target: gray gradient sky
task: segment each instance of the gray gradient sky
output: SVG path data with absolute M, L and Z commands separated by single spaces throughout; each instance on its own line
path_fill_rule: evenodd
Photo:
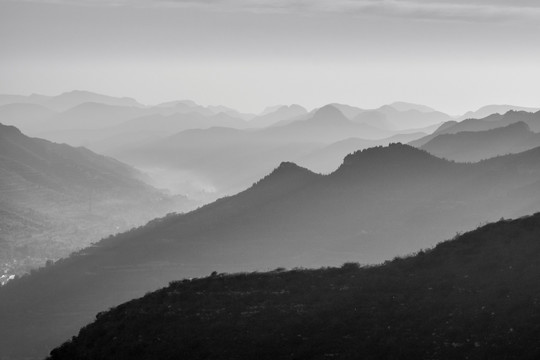
M 373 107 L 396 100 L 420 102 L 455 114 L 490 103 L 510 103 L 527 106 L 540 106 L 537 87 L 540 82 L 540 2 L 531 0 L 442 0 L 292 0 L 45 0 L 23 1 L 0 0 L 0 93 L 41 93 L 51 95 L 74 89 L 89 90 L 113 95 L 134 97 L 145 104 L 188 98 L 203 104 L 224 104 L 246 111 L 260 111 L 266 105 L 297 102 L 310 108 L 331 102 L 341 102 L 362 107 Z

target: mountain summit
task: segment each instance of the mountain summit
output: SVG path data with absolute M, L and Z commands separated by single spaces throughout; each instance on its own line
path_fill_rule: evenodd
M 342 112 L 332 105 L 325 105 L 317 110 L 313 115 L 310 120 L 311 122 L 321 124 L 340 124 L 340 123 L 344 124 L 349 123 L 349 121 Z

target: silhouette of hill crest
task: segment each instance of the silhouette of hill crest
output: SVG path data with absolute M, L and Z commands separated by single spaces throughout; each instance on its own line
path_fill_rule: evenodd
M 339 122 L 350 122 L 341 111 L 332 105 L 326 105 L 317 110 L 312 117 L 311 121 L 322 123 Z
M 537 255 L 540 251 L 540 213 L 515 220 L 502 220 L 484 226 L 409 257 L 395 259 L 374 267 L 364 267 L 356 263 L 347 263 L 337 268 L 243 273 L 238 274 L 214 273 L 210 277 L 172 281 L 169 286 L 96 315 L 95 321 L 81 330 L 78 335 L 52 351 L 49 360 L 94 359 L 142 359 L 165 358 L 214 359 L 220 358 L 249 359 L 289 359 L 293 353 L 297 359 L 319 359 L 321 354 L 332 354 L 337 359 L 467 359 L 532 359 L 538 357 L 539 351 L 536 339 L 540 334 L 537 298 L 540 288 Z
M 436 157 L 423 150 L 401 143 L 392 143 L 385 147 L 381 146 L 373 147 L 357 151 L 346 156 L 341 167 L 336 171 L 338 172 L 346 168 L 352 168 L 365 169 L 365 166 L 371 165 L 388 166 L 391 164 L 409 164 L 428 161 L 442 162 L 446 162 L 448 161 Z

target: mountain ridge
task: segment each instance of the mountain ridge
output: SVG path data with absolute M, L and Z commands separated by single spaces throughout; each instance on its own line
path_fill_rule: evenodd
M 79 334 L 51 351 L 48 360 L 60 360 L 77 358 L 142 359 L 185 357 L 195 359 L 226 357 L 238 359 L 277 359 L 330 357 L 342 359 L 363 358 L 452 358 L 533 359 L 540 354 L 536 339 L 540 334 L 537 324 L 539 318 L 536 299 L 539 293 L 537 255 L 540 251 L 540 212 L 530 216 L 488 224 L 410 256 L 395 258 L 377 266 L 362 266 L 357 263 L 346 263 L 339 268 L 303 269 L 286 270 L 280 268 L 264 273 L 256 272 L 232 274 L 214 272 L 208 277 L 172 281 L 166 287 L 98 314 L 93 322 L 80 330 Z
M 269 178 L 236 195 L 224 198 L 189 213 L 157 219 L 145 226 L 101 241 L 93 246 L 56 263 L 46 271 L 11 282 L 0 290 L 0 315 L 10 324 L 10 330 L 0 334 L 0 346 L 11 354 L 42 354 L 72 335 L 98 312 L 163 286 L 169 281 L 183 277 L 192 277 L 216 271 L 248 271 L 282 267 L 334 265 L 349 261 L 375 263 L 433 245 L 435 241 L 451 237 L 457 229 L 468 230 L 483 222 L 511 216 L 515 217 L 540 206 L 540 193 L 536 190 L 540 181 L 540 147 L 517 155 L 504 156 L 474 164 L 460 164 L 437 158 L 424 151 L 402 144 L 355 153 L 347 158 L 357 166 L 345 165 L 330 175 L 318 175 L 286 162 Z M 42 325 L 29 329 L 26 324 L 36 324 L 35 313 L 48 314 Z

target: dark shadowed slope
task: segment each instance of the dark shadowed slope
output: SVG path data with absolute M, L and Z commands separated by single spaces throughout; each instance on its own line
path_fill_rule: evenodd
M 497 156 L 525 151 L 540 146 L 540 134 L 532 132 L 527 124 L 523 122 L 519 122 L 507 126 L 491 130 L 475 132 L 461 132 L 454 134 L 445 134 L 439 135 L 421 147 L 435 156 L 462 162 L 473 162 Z
M 95 359 L 135 360 L 140 359 L 384 359 L 535 359 L 540 358 L 540 302 L 540 262 L 540 214 L 516 220 L 504 220 L 484 226 L 407 258 L 398 258 L 375 267 L 361 267 L 354 263 L 348 263 L 339 268 L 326 268 L 315 270 L 274 271 L 266 273 L 217 274 L 201 279 L 175 281 L 165 288 L 97 315 L 95 321 L 81 330 L 79 335 L 51 352 L 50 360 Z
M 519 215 L 538 203 L 540 194 L 533 185 L 540 180 L 540 148 L 528 152 L 473 164 L 458 164 L 437 158 L 425 152 L 406 145 L 394 144 L 387 147 L 372 148 L 349 155 L 337 171 L 327 176 L 316 175 L 291 163 L 284 163 L 276 170 L 249 189 L 235 196 L 222 199 L 190 213 L 157 220 L 142 228 L 107 239 L 38 273 L 11 283 L 0 289 L 0 316 L 9 325 L 0 329 L 0 348 L 6 354 L 44 356 L 51 348 L 72 335 L 98 312 L 163 286 L 170 280 L 218 271 L 238 271 L 284 267 L 333 265 L 353 260 L 365 263 L 374 263 L 432 245 L 437 241 L 451 237 L 456 231 L 473 228 L 484 221 Z
M 25 136 L 16 127 L 0 125 L 0 226 L 2 230 L 0 247 L 2 270 L 8 269 L 12 273 L 19 274 L 44 263 L 46 259 L 56 259 L 99 239 L 105 235 L 128 229 L 133 225 L 143 223 L 156 216 L 161 216 L 175 208 L 176 201 L 141 181 L 143 175 L 134 169 L 113 159 L 98 155 L 84 148 L 75 148 Z M 187 201 L 178 198 L 178 206 Z

